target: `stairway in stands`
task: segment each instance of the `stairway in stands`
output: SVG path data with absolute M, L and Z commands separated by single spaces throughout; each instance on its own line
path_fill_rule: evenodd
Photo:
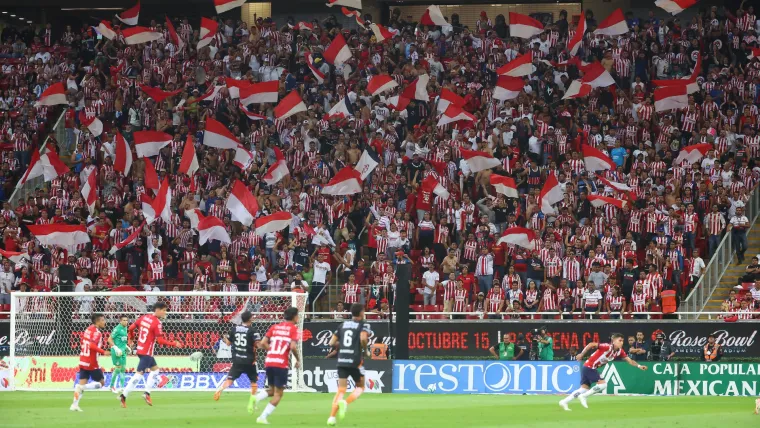
M 730 290 L 737 285 L 738 279 L 744 275 L 746 267 L 750 262 L 752 257 L 760 253 L 760 227 L 753 227 L 750 231 L 748 237 L 748 249 L 745 254 L 745 261 L 740 265 L 736 265 L 737 261 L 735 254 L 732 260 L 732 265 L 728 267 L 721 280 L 720 284 L 713 293 L 705 307 L 703 312 L 719 312 L 721 309 L 721 305 L 728 297 Z M 707 319 L 708 315 L 700 315 L 700 319 Z

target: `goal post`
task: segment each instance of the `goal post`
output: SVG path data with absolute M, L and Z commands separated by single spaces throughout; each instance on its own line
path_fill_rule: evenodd
M 168 304 L 168 313 L 162 324 L 164 336 L 167 340 L 182 342 L 181 348 L 156 345 L 154 355 L 160 370 L 159 380 L 153 389 L 172 391 L 213 391 L 225 379 L 231 365 L 231 353 L 223 338 L 239 320 L 244 311 L 252 312 L 252 327 L 263 337 L 271 326 L 283 321 L 283 312 L 291 306 L 299 310 L 298 329 L 302 333 L 307 294 L 291 292 L 110 292 L 106 293 L 88 292 L 80 293 L 68 292 L 52 293 L 18 292 L 12 294 L 10 324 L 9 389 L 35 391 L 71 391 L 77 379 L 82 332 L 91 324 L 91 314 L 102 314 L 106 320 L 101 347 L 108 349 L 107 338 L 124 315 L 130 325 L 143 314 L 152 313 L 152 306 L 159 301 Z M 304 384 L 302 366 L 296 370 L 292 357 L 289 391 L 300 392 L 314 391 Z M 114 365 L 110 356 L 100 356 L 98 360 L 109 386 Z M 257 349 L 258 386 L 263 387 L 265 383 L 264 365 L 265 351 Z M 251 383 L 242 375 L 228 390 L 250 391 Z M 134 355 L 128 355 L 125 371 L 132 376 L 139 359 Z M 303 357 L 303 345 L 299 339 L 297 346 L 299 354 Z M 145 383 L 138 383 L 139 390 Z

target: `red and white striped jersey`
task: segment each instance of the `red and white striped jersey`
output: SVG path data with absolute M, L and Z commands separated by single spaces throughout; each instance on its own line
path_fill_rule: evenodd
M 86 370 L 94 370 L 99 368 L 97 356 L 105 352 L 101 349 L 102 343 L 102 334 L 98 328 L 94 325 L 91 325 L 83 332 L 81 340 L 79 366 Z
M 605 364 L 618 358 L 626 358 L 628 356 L 624 349 L 615 350 L 613 345 L 609 343 L 603 343 L 598 345 L 597 349 L 587 360 L 584 364 L 585 367 L 593 369 L 597 369 Z
M 453 297 L 454 301 L 453 312 L 465 312 L 467 308 L 466 301 L 468 295 L 467 290 L 463 289 L 458 289 L 454 291 Z
M 360 286 L 357 284 L 350 284 L 346 283 L 343 287 L 343 292 L 345 297 L 344 299 L 345 303 L 349 304 L 358 303 L 359 301 L 359 290 Z
M 553 311 L 557 309 L 558 303 L 557 296 L 553 289 L 546 287 L 543 292 L 541 300 L 541 304 L 543 305 L 543 311 Z
M 488 294 L 486 298 L 488 305 L 488 312 L 496 312 L 501 310 L 502 304 L 504 302 L 505 296 L 504 290 L 500 289 L 497 294 L 494 289 L 491 289 Z
M 632 310 L 635 312 L 647 312 L 647 302 L 649 299 L 649 295 L 647 291 L 638 292 L 634 291 L 631 296 L 631 302 L 633 306 Z

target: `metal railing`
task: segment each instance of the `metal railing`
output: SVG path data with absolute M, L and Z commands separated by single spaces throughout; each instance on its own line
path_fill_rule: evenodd
M 705 270 L 702 276 L 687 297 L 681 304 L 680 308 L 685 313 L 696 314 L 694 318 L 698 317 L 700 313 L 707 314 L 702 312 L 720 283 L 723 276 L 730 265 L 734 254 L 732 238 L 732 233 L 728 230 L 716 249 Z M 749 234 L 757 219 L 760 208 L 760 185 L 752 191 L 749 199 L 745 205 L 745 214 L 750 222 L 750 227 L 747 232 Z

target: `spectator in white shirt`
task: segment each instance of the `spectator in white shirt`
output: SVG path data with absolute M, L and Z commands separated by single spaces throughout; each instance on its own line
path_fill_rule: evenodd
M 331 265 L 325 261 L 323 255 L 318 255 L 317 260 L 314 264 L 314 270 L 312 282 L 309 294 L 309 300 L 314 305 L 318 304 L 318 298 L 327 283 L 331 273 Z
M 693 251 L 693 257 L 691 265 L 690 274 L 690 288 L 692 288 L 698 281 L 701 276 L 703 271 L 707 267 L 704 261 L 699 255 L 699 250 L 695 249 Z
M 744 214 L 744 203 L 737 203 L 736 214 L 730 219 L 730 228 L 732 235 L 732 243 L 737 254 L 738 262 L 737 264 L 742 264 L 744 260 L 744 254 L 748 246 L 746 231 L 750 224 L 748 219 Z
M 429 265 L 429 270 L 422 275 L 424 283 L 423 293 L 424 305 L 436 305 L 436 293 L 440 278 L 438 273 L 435 269 L 434 263 Z

